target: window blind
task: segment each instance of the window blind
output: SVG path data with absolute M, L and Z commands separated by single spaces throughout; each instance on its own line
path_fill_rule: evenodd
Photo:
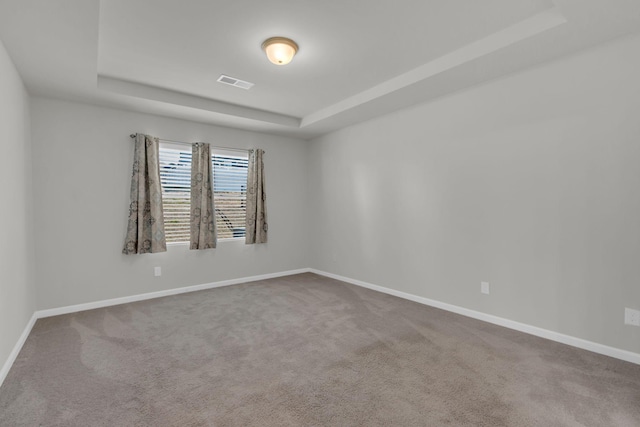
M 160 174 L 162 189 L 162 199 L 165 227 L 165 234 L 167 243 L 174 243 L 189 242 L 190 238 L 190 186 L 191 160 L 192 156 L 190 151 L 167 148 L 161 145 L 159 152 Z
M 212 161 L 214 199 L 218 239 L 245 237 L 246 203 L 246 190 L 248 163 L 248 157 L 244 157 L 219 153 L 213 150 Z M 167 243 L 188 243 L 190 235 L 190 194 L 191 150 L 176 148 L 161 143 L 159 156 L 166 238 Z
M 248 158 L 243 158 L 212 154 L 213 170 L 214 202 L 216 210 L 216 221 L 218 238 L 222 239 L 224 238 L 245 237 L 246 210 L 246 193 L 248 162 Z

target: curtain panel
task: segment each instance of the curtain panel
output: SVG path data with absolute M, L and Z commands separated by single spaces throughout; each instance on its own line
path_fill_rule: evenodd
M 190 249 L 197 250 L 215 248 L 217 240 L 214 203 L 212 183 L 213 178 L 212 173 L 212 162 L 210 146 L 208 143 L 194 143 L 192 149 L 191 188 L 190 211 Z
M 162 193 L 159 168 L 159 142 L 157 138 L 146 135 L 137 134 L 135 138 L 133 169 L 131 181 L 129 214 L 127 231 L 123 250 L 123 254 L 136 254 L 162 252 L 166 251 L 166 243 L 164 229 L 164 221 L 162 205 Z
M 249 152 L 247 179 L 246 200 L 246 229 L 245 244 L 266 243 L 268 227 L 267 221 L 266 200 L 265 183 L 263 159 L 264 151 L 260 149 L 256 149 Z

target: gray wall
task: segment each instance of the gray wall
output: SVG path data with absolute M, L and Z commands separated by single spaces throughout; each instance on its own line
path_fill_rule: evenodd
M 0 361 L 5 360 L 33 311 L 240 277 L 311 267 L 640 353 L 640 329 L 623 325 L 623 307 L 640 308 L 639 255 L 640 251 L 640 119 L 640 58 L 630 53 L 640 50 L 640 37 L 636 36 L 435 101 L 354 126 L 309 142 L 75 103 L 37 98 L 31 100 L 32 172 L 30 163 L 29 98 L 3 47 L 0 51 L 0 141 L 9 161 L 1 170 L 12 209 L 0 209 L 0 220 L 12 226 L 0 228 Z M 167 253 L 136 256 L 120 255 L 125 230 L 132 151 L 130 132 L 145 132 L 169 139 L 197 141 L 242 148 L 257 147 L 266 149 L 271 241 L 267 245 L 246 246 L 241 242 L 222 242 L 216 251 L 195 252 L 173 245 Z M 492 294 L 486 297 L 478 292 L 480 280 L 491 281 Z M 153 266 L 163 267 L 163 277 L 153 277 Z
M 32 271 L 34 266 L 31 176 L 31 154 L 29 97 L 17 72 L 1 41 L 0 44 L 0 150 L 3 159 L 0 169 L 0 182 L 3 186 L 0 212 L 0 368 L 4 364 L 32 315 L 35 310 L 35 290 Z
M 622 325 L 624 306 L 640 309 L 640 60 L 640 37 L 634 36 L 556 62 L 336 132 L 314 140 L 309 153 L 314 231 L 311 259 L 314 268 L 640 353 L 640 328 Z M 480 281 L 490 281 L 491 295 L 480 294 Z
M 32 103 L 36 254 L 36 281 L 38 285 L 38 309 L 44 309 L 237 278 L 303 268 L 308 266 L 304 212 L 307 183 L 306 166 L 306 144 L 299 140 L 200 124 L 186 121 L 67 102 L 33 98 Z M 266 150 L 265 160 L 270 239 L 265 245 L 244 245 L 244 240 L 220 242 L 217 249 L 206 251 L 189 251 L 185 245 L 170 246 L 166 253 L 126 256 L 121 254 L 127 219 L 133 147 L 129 134 L 134 132 L 148 133 L 161 138 L 188 141 L 204 141 L 221 146 L 241 148 L 262 148 Z M 162 277 L 154 277 L 153 266 L 162 266 Z

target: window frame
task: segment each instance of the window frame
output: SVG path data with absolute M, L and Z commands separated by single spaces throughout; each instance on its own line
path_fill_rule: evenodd
M 214 166 L 213 162 L 215 157 L 220 157 L 235 158 L 243 160 L 247 165 L 244 169 L 248 174 L 248 160 L 249 155 L 248 151 L 244 154 L 234 150 L 228 150 L 217 148 L 211 146 L 212 175 L 215 175 Z M 191 147 L 188 145 L 160 141 L 159 146 L 160 153 L 165 149 L 174 150 L 187 153 L 191 156 Z M 219 243 L 245 241 L 246 228 L 244 232 L 241 236 L 233 237 L 225 237 L 216 239 Z M 167 241 L 167 246 L 186 246 L 190 244 L 188 237 L 186 241 Z M 167 218 L 165 212 L 165 186 L 162 184 L 163 206 L 163 218 L 165 221 L 165 234 Z M 244 217 L 246 223 L 246 179 L 244 180 L 244 197 L 241 202 L 244 207 Z M 216 208 L 216 226 L 218 225 L 219 215 L 217 205 Z M 162 182 L 163 164 L 160 162 L 160 166 L 161 184 Z M 215 182 L 213 182 L 214 200 L 216 200 L 216 195 Z M 190 200 L 190 184 L 189 186 L 189 196 L 188 200 Z M 189 164 L 189 173 L 190 169 L 191 164 Z M 189 182 L 190 183 L 190 175 Z

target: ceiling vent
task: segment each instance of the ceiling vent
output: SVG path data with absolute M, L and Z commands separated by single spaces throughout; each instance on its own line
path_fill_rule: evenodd
M 218 78 L 218 82 L 233 86 L 247 90 L 254 86 L 254 84 L 249 82 L 234 78 L 229 76 L 223 75 L 222 75 Z

